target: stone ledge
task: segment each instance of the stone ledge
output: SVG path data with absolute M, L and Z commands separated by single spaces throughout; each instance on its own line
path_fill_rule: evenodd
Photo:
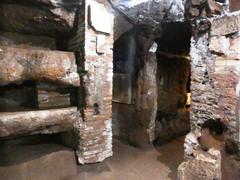
M 35 50 L 15 48 L 0 46 L 0 86 L 6 85 L 12 83 L 20 83 L 24 81 L 31 80 L 48 80 L 48 81 L 62 84 L 67 85 L 80 86 L 80 80 L 79 76 L 77 72 L 77 66 L 75 63 L 75 58 L 74 53 L 59 51 L 53 51 Z
M 0 113 L 0 137 L 12 137 L 20 135 L 29 134 L 50 134 L 65 131 L 73 128 L 73 123 L 78 119 L 79 115 L 77 108 L 78 107 L 70 107 L 72 108 L 54 109 L 50 110 L 34 111 L 23 112 L 5 113 Z

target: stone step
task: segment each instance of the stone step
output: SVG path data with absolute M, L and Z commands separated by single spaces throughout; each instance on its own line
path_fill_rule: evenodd
M 0 46 L 0 86 L 1 86 L 13 83 L 20 83 L 24 81 L 31 80 L 36 81 L 47 80 L 51 82 L 60 83 L 60 84 L 78 86 L 80 85 L 80 80 L 79 76 L 77 72 L 77 66 L 75 63 L 75 58 L 74 53 L 69 52 L 57 51 L 36 50 L 30 49 L 25 49 L 8 47 Z
M 0 113 L 0 137 L 14 137 L 20 135 L 43 134 L 50 134 L 65 131 L 70 130 L 74 127 L 73 126 L 74 121 L 78 120 L 79 116 L 79 115 L 77 107 L 69 107 L 71 108 L 54 109 L 50 110 L 32 111 L 22 112 L 4 113 Z

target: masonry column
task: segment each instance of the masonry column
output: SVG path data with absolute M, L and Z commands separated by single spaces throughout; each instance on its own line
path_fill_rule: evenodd
M 106 3 L 99 3 L 93 0 L 85 0 L 81 6 L 79 11 L 80 15 L 79 16 L 77 33 L 73 36 L 69 42 L 69 48 L 75 52 L 79 69 L 79 74 L 82 81 L 79 90 L 79 108 L 81 113 L 82 119 L 80 123 L 76 123 L 75 126 L 78 126 L 78 133 L 80 137 L 79 141 L 77 154 L 79 163 L 83 164 L 88 163 L 99 162 L 112 155 L 112 77 L 113 71 L 112 67 L 113 53 L 112 51 L 113 47 L 113 14 L 110 13 L 110 6 Z

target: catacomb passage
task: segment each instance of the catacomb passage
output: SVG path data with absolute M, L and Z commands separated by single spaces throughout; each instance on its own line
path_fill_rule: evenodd
M 44 180 L 66 180 L 70 179 L 85 180 L 120 180 L 124 179 L 163 180 L 237 180 L 240 176 L 240 127 L 239 123 L 240 103 L 240 74 L 240 0 L 68 0 L 26 0 L 20 2 L 16 0 L 1 0 L 0 5 L 0 179 L 7 180 L 39 179 Z
M 159 27 L 162 32 L 154 33 L 146 26 L 136 26 L 126 32 L 115 41 L 113 62 L 114 66 L 113 93 L 113 131 L 116 136 L 127 140 L 133 144 L 141 146 L 153 142 L 160 143 L 183 135 L 190 130 L 190 125 L 189 104 L 187 104 L 190 92 L 190 74 L 191 74 L 189 53 L 190 49 L 191 28 L 189 23 L 175 22 L 177 23 L 167 23 Z

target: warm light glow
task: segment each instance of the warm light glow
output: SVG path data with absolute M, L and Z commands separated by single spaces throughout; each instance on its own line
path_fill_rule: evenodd
M 191 93 L 187 93 L 187 100 L 186 105 L 189 106 L 190 106 L 191 100 Z

